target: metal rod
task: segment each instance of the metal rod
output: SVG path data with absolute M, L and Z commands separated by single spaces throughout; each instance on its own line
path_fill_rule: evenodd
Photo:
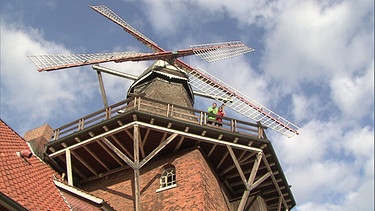
M 98 71 L 107 73 L 113 75 L 125 78 L 132 80 L 134 80 L 138 79 L 138 76 L 137 76 L 122 72 L 108 68 L 97 65 L 93 65 L 92 67 L 93 69 Z
M 101 93 L 104 106 L 104 108 L 108 108 L 108 102 L 106 97 L 106 93 L 105 91 L 103 79 L 100 71 L 97 71 L 98 81 L 99 81 L 100 89 Z

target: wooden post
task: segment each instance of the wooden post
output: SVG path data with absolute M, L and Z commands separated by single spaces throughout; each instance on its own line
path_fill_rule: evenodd
M 204 113 L 200 112 L 200 120 L 199 124 L 202 125 L 203 123 L 203 114 Z
M 263 130 L 261 126 L 261 123 L 259 122 L 257 123 L 258 127 L 258 138 L 264 138 L 263 134 Z
M 60 129 L 56 129 L 55 131 L 54 129 L 54 141 L 58 140 L 59 138 L 60 133 Z
M 136 108 L 137 102 L 137 97 L 134 97 L 133 108 Z
M 71 160 L 71 153 L 69 149 L 67 149 L 66 152 L 66 159 L 67 175 L 68 185 L 73 186 L 73 176 Z
M 141 108 L 141 99 L 142 98 L 138 97 L 138 106 L 137 104 L 138 108 L 136 109 L 141 110 L 140 106 Z
M 112 108 L 111 107 L 107 107 L 106 110 L 106 119 L 110 119 L 111 117 L 112 112 Z
M 140 185 L 139 178 L 140 174 L 139 167 L 139 128 L 137 124 L 136 126 L 135 124 L 133 133 L 134 141 L 134 167 L 135 165 L 134 172 L 134 178 L 135 186 L 134 184 L 135 192 L 134 190 L 135 196 L 135 209 L 136 211 L 140 211 L 141 210 L 140 199 Z
M 99 81 L 100 89 L 101 93 L 104 106 L 105 109 L 108 108 L 108 102 L 106 97 L 106 93 L 105 90 L 102 76 L 100 71 L 97 71 L 98 81 Z
M 170 104 L 167 104 L 167 109 L 166 116 L 169 117 L 170 109 Z

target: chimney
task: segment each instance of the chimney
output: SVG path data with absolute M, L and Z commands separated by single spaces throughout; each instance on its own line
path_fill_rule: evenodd
M 39 158 L 43 159 L 44 148 L 46 143 L 48 143 L 51 139 L 53 135 L 53 129 L 47 124 L 46 124 L 42 126 L 31 130 L 25 133 L 24 138 L 30 145 L 34 152 Z
M 29 150 L 23 150 L 19 152 L 16 152 L 17 155 L 22 158 L 31 158 L 32 154 L 33 153 Z

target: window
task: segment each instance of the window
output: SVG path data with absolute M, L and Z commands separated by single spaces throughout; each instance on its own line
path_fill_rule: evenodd
M 160 186 L 157 192 L 160 191 L 171 188 L 176 187 L 176 174 L 175 167 L 169 167 L 163 171 L 161 176 L 160 177 Z

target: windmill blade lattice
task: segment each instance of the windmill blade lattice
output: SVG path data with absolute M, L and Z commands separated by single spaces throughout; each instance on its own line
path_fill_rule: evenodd
M 290 122 L 272 111 L 254 100 L 249 98 L 240 92 L 231 87 L 227 84 L 200 68 L 198 68 L 189 72 L 189 82 L 194 89 L 196 90 L 212 96 L 215 96 L 217 100 L 233 110 L 249 118 L 261 123 L 262 125 L 274 130 L 288 137 L 291 137 L 298 133 L 299 127 Z M 228 104 L 228 99 L 230 101 Z
M 149 38 L 137 30 L 129 24 L 118 15 L 106 6 L 104 5 L 92 6 L 90 5 L 91 8 L 106 17 L 110 20 L 119 25 L 126 31 L 147 46 L 153 50 L 153 51 L 158 52 L 164 51 L 162 48 L 158 47 L 158 45 L 153 41 Z
M 39 71 L 47 71 L 73 67 L 81 66 L 106 62 L 115 61 L 125 58 L 134 57 L 138 57 L 144 55 L 144 53 L 132 52 L 114 52 L 112 53 L 107 53 L 85 54 L 68 54 L 46 55 L 41 55 L 29 56 L 29 58 L 37 67 Z
M 209 44 L 191 45 L 190 47 L 193 49 L 194 53 L 200 57 L 208 62 L 212 62 L 226 59 L 231 58 L 245 54 L 254 51 L 254 49 L 246 45 L 239 41 L 235 41 L 237 42 L 229 42 L 217 43 Z
M 177 58 L 197 54 L 202 58 L 210 62 L 234 57 L 252 51 L 253 49 L 239 42 L 227 42 L 223 43 L 205 44 L 196 45 L 192 48 L 175 51 L 161 51 L 153 53 L 125 52 L 102 53 L 90 54 L 67 54 L 45 55 L 28 56 L 38 68 L 38 71 L 48 71 L 60 69 L 94 64 L 114 61 L 114 62 L 137 61 L 154 60 L 161 59 L 172 63 Z
M 249 47 L 238 41 L 234 42 L 216 43 L 210 44 L 190 45 L 196 55 L 209 62 L 217 61 L 225 59 L 230 58 L 254 51 L 254 49 Z M 133 36 L 142 43 L 149 47 L 151 49 L 156 52 L 164 52 L 165 50 L 157 45 L 156 43 L 133 27 L 118 15 L 105 5 L 99 5 L 97 6 L 89 6 L 94 10 L 120 26 L 126 31 Z

